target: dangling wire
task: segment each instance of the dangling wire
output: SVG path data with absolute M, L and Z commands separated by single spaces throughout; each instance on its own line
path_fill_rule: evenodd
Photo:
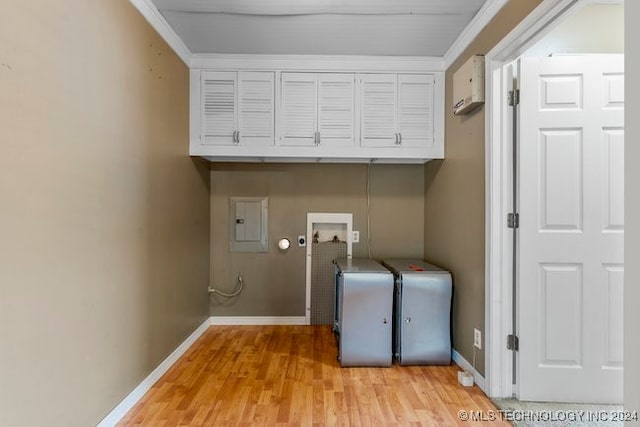
M 472 367 L 474 371 L 475 373 L 476 367 L 476 348 L 474 344 L 473 349 Z
M 371 237 L 370 216 L 370 212 L 371 196 L 370 192 L 371 170 L 371 164 L 370 161 L 367 165 L 367 183 L 366 188 L 367 210 L 366 214 L 367 226 L 367 242 L 368 258 L 371 259 Z
M 208 289 L 209 293 L 214 293 L 222 296 L 227 298 L 234 297 L 240 294 L 243 289 L 243 279 L 242 277 L 239 273 L 237 277 L 238 284 L 236 288 L 236 290 L 231 293 L 226 293 L 216 289 L 210 286 Z

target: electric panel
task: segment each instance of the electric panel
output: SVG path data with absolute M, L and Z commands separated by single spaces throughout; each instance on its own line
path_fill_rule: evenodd
M 232 197 L 230 200 L 230 225 L 229 229 L 230 239 L 230 251 L 235 252 L 268 252 L 267 216 L 268 202 L 268 198 L 256 197 Z

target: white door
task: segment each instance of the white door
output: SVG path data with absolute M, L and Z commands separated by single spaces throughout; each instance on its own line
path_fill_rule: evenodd
M 615 403 L 622 402 L 623 248 L 623 220 L 624 92 L 623 57 L 611 56 L 572 56 L 523 59 L 521 65 L 520 96 L 520 172 L 519 195 L 520 217 L 518 325 L 519 343 L 519 396 L 521 400 Z

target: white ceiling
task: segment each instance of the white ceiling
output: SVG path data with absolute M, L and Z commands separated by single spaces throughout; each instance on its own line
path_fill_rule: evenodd
M 487 0 L 151 0 L 178 36 L 193 54 L 221 53 L 226 54 L 273 54 L 342 55 L 443 56 Z

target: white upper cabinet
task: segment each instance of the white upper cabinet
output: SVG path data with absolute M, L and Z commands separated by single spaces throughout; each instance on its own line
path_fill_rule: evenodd
M 434 80 L 433 75 L 417 74 L 361 74 L 360 79 L 361 117 L 360 121 L 361 131 L 361 144 L 365 147 L 432 147 L 434 142 Z
M 274 136 L 274 72 L 214 72 L 202 71 L 201 76 L 201 128 L 200 137 L 202 145 L 240 145 L 273 144 Z
M 439 62 L 421 59 L 280 57 L 223 57 L 205 64 L 208 68 L 192 68 L 190 95 L 190 155 L 205 157 L 211 161 L 268 162 L 345 162 L 422 163 L 444 157 L 444 73 Z
M 294 73 L 282 72 L 281 77 L 281 85 L 280 130 L 279 145 L 286 146 L 343 146 L 353 144 L 354 139 L 355 79 L 355 74 L 319 73 Z

